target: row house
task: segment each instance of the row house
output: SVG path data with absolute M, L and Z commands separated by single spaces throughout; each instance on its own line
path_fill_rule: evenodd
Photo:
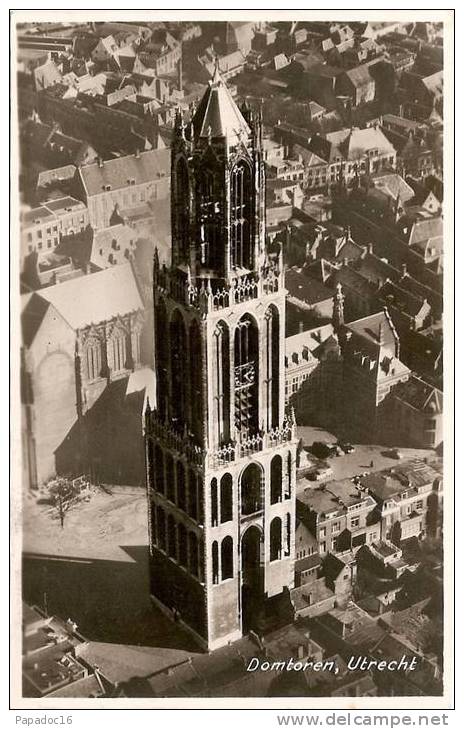
M 170 151 L 166 149 L 148 151 L 106 161 L 100 160 L 97 163 L 80 168 L 79 177 L 84 198 L 87 204 L 91 225 L 96 228 L 107 228 L 114 220 L 114 216 L 122 211 L 143 206 L 151 201 L 167 199 L 170 189 Z
M 398 544 L 404 540 L 414 537 L 421 538 L 425 536 L 435 537 L 440 535 L 442 523 L 443 476 L 440 465 L 417 461 L 397 466 L 387 471 L 370 474 L 360 478 L 360 487 L 376 501 L 375 509 L 380 523 L 381 539 Z
M 380 528 L 378 516 L 375 512 L 376 503 L 374 498 L 366 491 L 361 489 L 351 481 L 347 479 L 323 484 L 317 488 L 308 488 L 298 494 L 297 513 L 302 512 L 309 528 L 318 543 L 318 551 L 321 556 L 330 553 L 343 553 L 349 550 L 355 551 L 364 545 L 376 542 L 380 537 Z
M 54 250 L 59 244 L 63 236 L 71 235 L 84 230 L 89 224 L 89 211 L 84 203 L 72 197 L 65 197 L 51 200 L 21 215 L 21 229 L 20 262 L 22 267 L 26 258 L 33 253 L 37 253 L 38 261 Z

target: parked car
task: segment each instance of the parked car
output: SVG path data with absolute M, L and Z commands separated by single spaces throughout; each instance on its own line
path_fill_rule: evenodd
M 397 448 L 393 448 L 388 451 L 387 454 L 390 457 L 399 460 L 403 458 L 403 453 Z
M 355 448 L 352 444 L 348 443 L 339 442 L 337 445 L 340 447 L 345 454 L 349 454 L 354 452 Z
M 312 480 L 320 480 L 329 476 L 333 475 L 333 471 L 331 467 L 327 464 L 323 464 L 309 474 L 309 478 Z
M 311 448 L 313 454 L 317 457 L 323 459 L 337 455 L 337 447 L 338 446 L 316 441 L 313 444 Z

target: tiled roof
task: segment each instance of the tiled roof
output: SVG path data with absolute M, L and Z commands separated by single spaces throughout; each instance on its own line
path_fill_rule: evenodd
M 359 339 L 363 340 L 369 345 L 374 345 L 378 348 L 381 347 L 383 351 L 386 349 L 394 349 L 396 340 L 395 336 L 396 331 L 390 318 L 385 311 L 383 311 L 347 324 L 346 327 Z
M 84 188 L 88 196 L 101 194 L 108 186 L 111 191 L 127 187 L 129 184 L 128 180 L 133 179 L 135 186 L 170 175 L 170 150 L 165 148 L 160 150 L 150 150 L 139 154 L 139 156 L 131 155 L 110 160 L 100 163 L 96 163 L 84 166 L 79 171 Z
M 333 291 L 317 280 L 306 275 L 294 269 L 288 269 L 285 273 L 285 284 L 289 294 L 293 298 L 298 299 L 309 305 L 313 305 L 319 302 L 331 299 L 333 295 Z
M 374 83 L 374 81 L 369 71 L 369 66 L 364 64 L 347 71 L 346 75 L 354 87 L 358 88 L 363 86 L 367 84 Z
M 407 382 L 399 383 L 394 389 L 395 396 L 418 410 L 426 411 L 428 408 L 435 409 L 435 412 L 442 412 L 443 406 L 443 393 L 436 388 L 415 376 L 411 376 Z
M 54 306 L 71 327 L 76 330 L 92 324 L 110 320 L 118 316 L 144 308 L 131 265 L 123 264 L 99 272 L 74 279 L 40 290 L 40 297 Z
M 422 309 L 424 303 L 424 299 L 418 297 L 406 289 L 389 280 L 387 280 L 378 292 L 380 298 L 400 310 L 412 316 L 417 316 Z

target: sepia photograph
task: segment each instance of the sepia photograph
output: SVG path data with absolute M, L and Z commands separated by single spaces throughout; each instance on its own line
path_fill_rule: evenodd
M 452 364 L 445 353 L 453 346 L 453 11 L 344 11 L 177 11 L 11 11 L 11 36 L 12 302 L 13 420 L 12 508 L 14 621 L 13 696 L 23 706 L 107 707 L 142 699 L 155 708 L 167 700 L 221 699 L 227 709 L 238 699 L 258 699 L 271 708 L 278 699 L 328 707 L 411 706 L 450 706 L 453 664 L 452 567 L 454 548 L 452 529 Z

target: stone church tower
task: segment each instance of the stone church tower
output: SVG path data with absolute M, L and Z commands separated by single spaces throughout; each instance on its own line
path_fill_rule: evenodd
M 242 636 L 249 629 L 261 630 L 270 606 L 288 602 L 288 589 L 294 585 L 294 554 L 296 439 L 293 419 L 284 412 L 285 289 L 281 249 L 265 250 L 265 180 L 261 149 L 261 118 L 244 107 L 240 112 L 217 69 L 189 125 L 177 116 L 172 147 L 172 265 L 167 269 L 154 262 L 155 354 L 157 385 L 156 408 L 147 410 L 145 426 L 149 515 L 151 597 L 191 630 L 210 651 Z

